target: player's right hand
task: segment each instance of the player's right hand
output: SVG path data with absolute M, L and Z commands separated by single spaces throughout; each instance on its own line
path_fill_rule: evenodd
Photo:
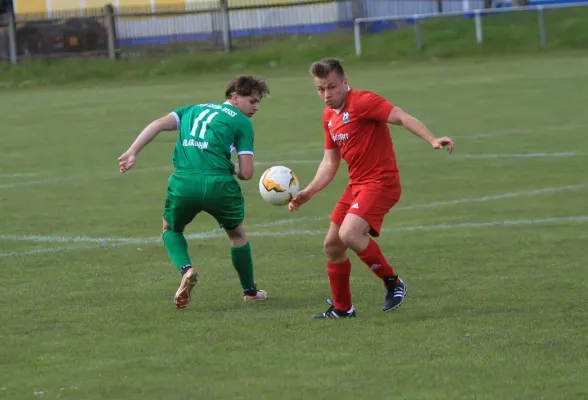
M 130 152 L 128 151 L 124 153 L 118 158 L 119 164 L 119 169 L 121 173 L 123 173 L 129 170 L 134 165 L 136 160 L 136 156 Z
M 298 210 L 301 205 L 309 201 L 312 196 L 310 193 L 305 190 L 300 190 L 302 191 L 298 192 L 296 196 L 289 202 L 288 207 L 291 212 Z
M 451 138 L 445 136 L 445 137 L 435 139 L 431 144 L 432 145 L 434 149 L 440 149 L 444 147 L 447 147 L 448 153 L 452 153 L 454 148 L 454 144 Z

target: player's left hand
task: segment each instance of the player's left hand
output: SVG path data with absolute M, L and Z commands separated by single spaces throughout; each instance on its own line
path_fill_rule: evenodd
M 301 205 L 309 201 L 312 196 L 309 192 L 304 189 L 297 193 L 297 195 L 289 202 L 288 207 L 290 212 L 292 212 L 298 210 Z
M 128 151 L 124 153 L 118 158 L 119 164 L 119 169 L 121 173 L 123 173 L 129 170 L 135 164 L 136 160 L 136 156 L 130 152 Z
M 447 137 L 441 137 L 443 138 L 438 138 L 434 140 L 431 144 L 434 149 L 440 149 L 447 146 L 447 149 L 449 153 L 453 153 L 452 152 L 454 148 L 454 144 L 451 138 Z

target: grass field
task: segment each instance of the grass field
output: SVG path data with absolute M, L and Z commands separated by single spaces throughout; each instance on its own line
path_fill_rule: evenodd
M 0 178 L 0 360 L 0 399 L 12 399 L 252 399 L 588 399 L 586 352 L 588 339 L 586 261 L 588 214 L 588 113 L 588 58 L 523 58 L 512 61 L 460 62 L 410 65 L 376 64 L 347 71 L 353 86 L 376 90 L 423 120 L 436 134 L 455 137 L 455 155 L 435 151 L 403 129 L 392 128 L 404 189 L 402 200 L 389 216 L 379 242 L 407 284 L 408 296 L 400 311 L 382 314 L 383 287 L 353 255 L 352 289 L 359 318 L 345 321 L 308 321 L 311 314 L 325 310 L 329 291 L 321 245 L 329 212 L 347 182 L 343 167 L 333 184 L 296 214 L 263 203 L 256 188 L 259 177 L 267 165 L 284 164 L 294 169 L 304 185 L 309 182 L 322 155 L 321 105 L 305 69 L 287 77 L 273 73 L 269 82 L 273 94 L 255 117 L 257 170 L 253 181 L 243 183 L 247 208 L 246 228 L 251 235 L 258 285 L 270 293 L 266 303 L 244 304 L 228 251 L 228 243 L 211 218 L 202 214 L 190 228 L 190 251 L 203 276 L 189 308 L 179 313 L 172 304 L 179 277 L 159 240 L 162 208 L 175 134 L 163 134 L 142 153 L 134 170 L 120 176 L 116 160 L 146 123 L 186 103 L 220 100 L 230 75 L 156 84 L 35 89 L 1 93 Z

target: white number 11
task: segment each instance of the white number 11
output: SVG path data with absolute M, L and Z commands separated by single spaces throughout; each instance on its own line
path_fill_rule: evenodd
M 209 109 L 204 109 L 198 116 L 194 121 L 194 123 L 190 135 L 194 137 L 196 135 L 196 131 L 201 122 L 202 122 L 199 133 L 199 138 L 203 140 L 207 129 L 207 125 L 211 123 L 211 122 L 218 113 L 219 112 L 214 112 L 209 115 L 207 119 L 203 121 L 203 120 L 210 111 Z

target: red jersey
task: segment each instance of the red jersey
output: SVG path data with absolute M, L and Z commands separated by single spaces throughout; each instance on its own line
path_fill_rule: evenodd
M 387 119 L 394 105 L 377 94 L 367 91 L 350 89 L 347 93 L 344 105 L 339 111 L 326 107 L 323 113 L 323 124 L 325 139 L 325 149 L 339 148 L 343 159 L 348 165 L 350 185 L 360 185 L 380 182 L 384 180 L 393 185 L 400 185 L 397 163 L 388 125 Z

